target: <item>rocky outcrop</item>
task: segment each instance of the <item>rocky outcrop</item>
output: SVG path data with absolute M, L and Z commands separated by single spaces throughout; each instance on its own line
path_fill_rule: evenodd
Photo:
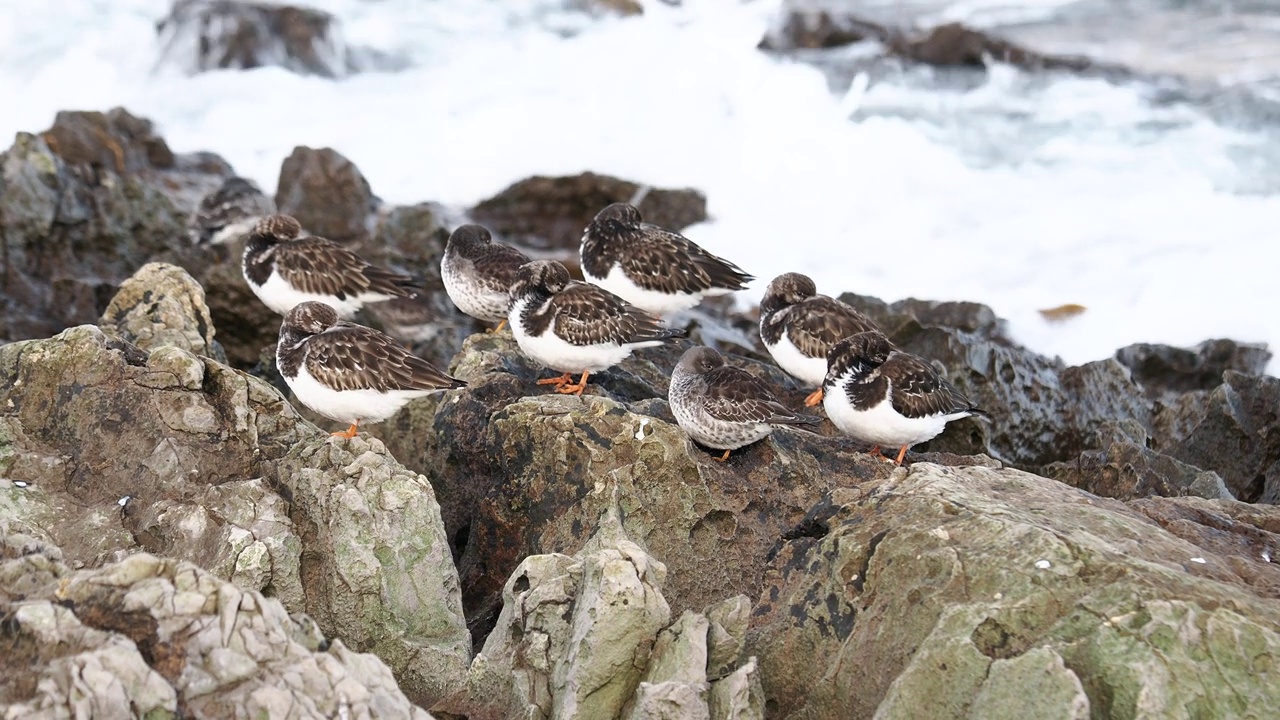
M 51 129 L 39 135 L 19 133 L 12 147 L 0 157 L 0 224 L 5 261 L 0 279 L 0 340 L 45 337 L 71 325 L 98 320 L 121 281 L 183 235 L 186 214 L 206 188 L 215 187 L 226 164 L 207 156 L 176 156 L 151 131 L 150 123 L 117 108 L 108 113 L 60 112 Z
M 1236 499 L 1216 472 L 1202 470 L 1150 449 L 1145 430 L 1135 422 L 1123 423 L 1106 423 L 1098 435 L 1098 450 L 1084 450 L 1077 459 L 1067 462 L 1052 463 L 1043 468 L 1046 476 L 1104 497 L 1126 500 L 1153 496 L 1168 497 L 1193 496 L 1229 500 Z
M 1165 508 L 1225 509 L 1240 520 L 1210 526 L 1182 516 L 1183 532 L 1171 534 L 1124 505 L 1019 471 L 941 467 L 923 463 L 859 485 L 832 491 L 805 521 L 816 530 L 778 544 L 752 619 L 748 652 L 757 656 L 772 717 L 1132 717 L 1251 716 L 1280 702 L 1280 690 L 1269 680 L 1280 657 L 1280 571 L 1266 559 L 1276 546 L 1277 509 L 1249 508 L 1266 526 L 1251 525 L 1240 504 L 1190 499 L 1141 501 Z M 1251 531 L 1207 542 L 1243 526 Z
M 756 597 L 765 556 L 780 535 L 793 529 L 824 492 L 888 473 L 887 465 L 864 454 L 865 447 L 847 439 L 779 430 L 764 442 L 734 452 L 726 464 L 715 462 L 709 452 L 693 445 L 674 423 L 665 400 L 667 378 L 685 344 L 642 351 L 618 367 L 594 376 L 583 398 L 553 395 L 534 382 L 544 372 L 521 355 L 506 333 L 471 336 L 449 371 L 468 380 L 469 389 L 453 398 L 417 400 L 384 423 L 370 428 L 402 462 L 432 478 L 457 560 L 472 634 L 483 638 L 498 618 L 503 583 L 528 554 L 577 553 L 596 530 L 598 518 L 614 510 L 628 536 L 666 564 L 671 573 L 663 592 L 674 613 L 700 609 L 735 593 Z M 738 364 L 780 386 L 781 370 L 745 359 Z M 806 391 L 797 387 L 789 398 L 798 403 Z
M 114 335 L 144 351 L 151 351 L 166 346 L 225 361 L 225 354 L 214 338 L 214 326 L 205 299 L 204 289 L 180 267 L 160 263 L 148 263 L 123 283 L 100 319 L 99 326 L 103 331 Z
M 5 619 L 6 652 L 1 660 L 0 702 L 7 717 L 116 717 L 127 709 L 136 717 L 279 717 L 312 718 L 393 716 L 428 720 L 431 715 L 412 705 L 398 687 L 388 667 L 374 655 L 352 652 L 340 639 L 327 639 L 307 616 L 290 614 L 279 601 L 228 583 L 192 564 L 141 553 L 92 570 L 71 571 L 62 561 L 58 549 L 0 528 L 0 613 Z
M 698 612 L 686 612 L 670 625 L 670 610 L 661 590 L 668 573 L 666 567 L 626 537 L 614 513 L 600 520 L 600 530 L 574 558 L 561 554 L 531 556 L 521 563 L 503 588 L 503 609 L 495 629 L 473 662 L 465 691 L 432 708 L 440 718 L 535 718 L 574 717 L 646 719 L 671 718 L 763 718 L 763 704 L 754 657 L 741 663 L 750 604 L 744 596 L 735 597 Z
M 156 23 L 163 59 L 191 73 L 223 69 L 248 69 L 266 66 L 279 66 L 296 73 L 334 78 L 365 70 L 396 69 L 404 66 L 404 62 L 372 49 L 351 47 L 344 41 L 340 22 L 330 14 L 316 9 L 290 5 L 229 0 L 175 0 L 168 15 Z
M 278 598 L 290 612 L 307 612 L 328 636 L 342 638 L 351 648 L 374 652 L 391 666 L 405 691 L 418 703 L 445 695 L 461 682 L 471 647 L 462 616 L 458 580 L 432 489 L 424 477 L 403 469 L 379 442 L 333 443 L 307 423 L 267 383 L 170 344 L 148 352 L 83 325 L 46 340 L 17 342 L 0 348 L 0 475 L 23 484 L 9 489 L 7 515 L 19 531 L 61 548 L 72 567 L 96 567 L 142 551 L 193 562 L 244 588 Z
M 369 237 L 374 223 L 374 216 L 379 204 L 364 176 L 351 161 L 330 148 L 315 149 L 298 145 L 284 161 L 281 168 L 275 199 L 278 212 L 294 216 L 309 233 L 340 243 L 350 243 Z
M 579 175 L 555 177 L 535 176 L 518 182 L 472 208 L 469 213 L 473 221 L 485 226 L 497 235 L 537 250 L 568 252 L 563 256 L 576 266 L 578 249 L 585 228 L 599 211 L 610 203 L 625 202 L 636 204 L 646 221 L 677 231 L 707 219 L 705 195 L 693 189 L 654 189 L 610 176 L 587 172 Z
M 1152 398 L 1166 403 L 1173 402 L 1184 393 L 1200 390 L 1209 392 L 1222 383 L 1223 373 L 1229 370 L 1254 375 L 1264 375 L 1272 354 L 1264 345 L 1240 343 L 1227 339 L 1206 340 L 1192 348 L 1182 348 L 1146 343 L 1127 346 L 1116 351 L 1116 359 L 1129 369 L 1133 378 Z
M 121 281 L 151 259 L 163 254 L 182 237 L 183 218 L 204 192 L 217 185 L 230 170 L 222 160 L 208 154 L 174 155 L 152 131 L 151 124 L 118 108 L 108 112 L 59 112 L 52 128 L 38 136 L 19 132 L 13 146 L 0 157 L 0 221 L 6 261 L 0 279 L 0 341 L 45 337 L 74 324 L 98 321 Z
M 1280 503 L 1280 436 L 1274 431 L 1280 414 L 1280 378 L 1228 371 L 1223 374 L 1222 384 L 1208 392 L 1193 392 L 1182 395 L 1170 405 L 1160 407 L 1154 419 L 1156 448 L 1186 463 L 1215 470 L 1237 498 L 1251 502 Z

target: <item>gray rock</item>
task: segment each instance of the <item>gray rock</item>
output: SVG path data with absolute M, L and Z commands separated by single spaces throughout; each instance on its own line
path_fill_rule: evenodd
M 225 354 L 214 338 L 214 328 L 205 299 L 204 289 L 180 267 L 160 263 L 148 263 L 123 283 L 103 314 L 99 327 L 146 352 L 170 345 L 196 355 L 202 355 L 225 361 Z
M 1126 500 L 1156 495 L 1168 497 L 1193 496 L 1229 500 L 1235 499 L 1217 473 L 1199 469 L 1148 448 L 1148 440 L 1144 428 L 1131 421 L 1125 429 L 1114 423 L 1104 423 L 1099 433 L 1099 450 L 1086 450 L 1074 461 L 1048 464 L 1043 470 L 1046 476 L 1104 497 Z
M 217 157 L 174 155 L 148 122 L 118 107 L 108 112 L 59 112 L 52 128 L 38 135 L 19 132 L 12 147 L 0 156 L 0 235 L 4 237 L 5 269 L 0 283 L 0 341 L 45 337 L 78 323 L 96 322 L 123 280 L 182 236 L 183 219 L 206 189 L 216 185 L 228 167 Z
M 1224 372 L 1230 370 L 1251 375 L 1263 375 L 1272 355 L 1265 345 L 1240 343 L 1227 339 L 1205 340 L 1193 348 L 1178 348 L 1165 345 L 1137 344 L 1118 349 L 1116 359 L 1129 368 L 1134 379 L 1154 399 L 1172 402 L 1181 394 L 1192 391 L 1209 391 L 1221 384 Z
M 1280 503 L 1280 434 L 1274 432 L 1276 420 L 1280 415 L 1280 378 L 1226 371 L 1221 385 L 1209 392 L 1193 392 L 1182 395 L 1170 405 L 1159 407 L 1153 423 L 1153 448 L 1188 464 L 1217 472 L 1235 497 L 1250 502 Z
M 502 611 L 496 626 L 472 664 L 466 690 L 432 708 L 441 717 L 474 719 L 520 717 L 533 719 L 563 717 L 693 720 L 697 718 L 763 718 L 763 706 L 754 657 L 741 667 L 731 668 L 717 683 L 707 683 L 709 614 L 687 612 L 669 626 L 670 611 L 661 591 L 667 568 L 624 536 L 616 510 L 608 510 L 600 521 L 599 530 L 575 557 L 559 554 L 530 556 L 523 561 L 504 586 Z M 742 597 L 714 606 L 716 618 L 744 616 L 749 609 Z
M 462 615 L 458 581 L 432 489 L 424 477 L 403 469 L 377 441 L 332 442 L 303 420 L 267 383 L 171 345 L 148 353 L 84 325 L 47 340 L 17 342 L 0 348 L 0 476 L 25 483 L 0 490 L 0 506 L 17 531 L 62 549 L 68 566 L 93 568 L 141 551 L 192 561 L 252 590 L 271 593 L 291 611 L 312 615 L 326 635 L 341 638 L 352 647 L 377 653 L 395 672 L 406 693 L 418 703 L 445 696 L 462 684 L 471 646 Z
M 757 658 L 772 717 L 976 718 L 981 717 L 1253 717 L 1280 702 L 1280 688 L 1268 680 L 1280 667 L 1280 569 L 1263 558 L 1280 528 L 1280 509 L 1193 498 L 1151 498 L 1129 506 L 1019 471 L 917 464 L 886 477 L 832 492 L 810 517 L 818 531 L 783 542 L 772 562 L 753 617 L 747 651 Z M 1141 503 L 1182 529 L 1175 535 L 1133 509 Z M 1222 518 L 1210 524 L 1211 510 Z
M 278 600 L 234 586 L 191 564 L 141 553 L 96 569 L 72 572 L 60 562 L 55 549 L 45 548 L 36 554 L 0 555 L 0 612 L 6 619 L 7 650 L 1 661 L 0 700 L 6 718 L 126 717 L 166 718 L 171 717 L 277 717 L 281 718 L 386 717 L 431 718 L 427 712 L 412 705 L 397 686 L 389 668 L 375 656 L 353 652 L 340 640 L 325 640 L 306 617 L 292 616 Z M 11 585 L 11 578 L 42 578 L 39 589 Z M 15 536 L 5 533 L 5 545 L 11 547 Z

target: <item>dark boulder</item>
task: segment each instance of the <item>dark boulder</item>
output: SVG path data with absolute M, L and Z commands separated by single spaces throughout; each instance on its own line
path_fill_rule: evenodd
M 1216 471 L 1237 498 L 1249 502 L 1280 503 L 1280 406 L 1280 378 L 1228 371 L 1223 374 L 1223 383 L 1211 391 L 1186 393 L 1171 403 L 1159 407 L 1154 417 L 1153 448 L 1191 465 Z
M 1183 393 L 1199 390 L 1211 390 L 1221 384 L 1223 373 L 1229 370 L 1256 375 L 1264 374 L 1272 355 L 1265 345 L 1242 343 L 1227 339 L 1205 340 L 1193 348 L 1182 348 L 1146 343 L 1130 345 L 1116 351 L 1116 359 L 1129 368 L 1133 377 L 1153 399 L 1172 400 Z
M 350 243 L 369 237 L 374 226 L 376 212 L 380 203 L 364 176 L 350 160 L 330 148 L 315 149 L 298 145 L 284 161 L 281 167 L 275 199 L 278 212 L 294 216 L 309 233 L 340 243 Z
M 579 175 L 554 177 L 538 176 L 519 181 L 471 209 L 470 217 L 496 234 L 536 250 L 555 251 L 571 251 L 572 260 L 576 265 L 578 249 L 584 229 L 601 209 L 614 202 L 636 202 L 636 197 L 642 197 L 637 206 L 646 221 L 677 231 L 707 219 L 705 195 L 693 189 L 654 189 L 641 193 L 646 186 L 609 176 L 587 172 Z

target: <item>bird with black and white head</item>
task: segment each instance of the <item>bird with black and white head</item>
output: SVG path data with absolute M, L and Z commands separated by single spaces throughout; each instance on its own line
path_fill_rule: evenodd
M 411 400 L 441 391 L 465 387 L 467 383 L 448 374 L 409 352 L 393 338 L 377 330 L 341 320 L 334 308 L 320 302 L 306 301 L 295 306 L 286 315 L 280 329 L 276 353 L 277 368 L 299 401 L 321 415 L 350 424 L 349 430 L 331 434 L 345 438 L 355 437 L 359 422 L 379 422 L 391 416 Z
M 901 465 L 909 447 L 932 439 L 941 433 L 949 422 L 976 415 L 986 415 L 924 359 L 896 349 L 880 331 L 867 331 L 841 340 L 834 345 L 827 358 L 828 368 L 824 383 L 823 405 L 829 419 L 842 433 L 874 445 L 872 453 L 878 456 L 881 447 L 898 447 L 895 464 Z
M 590 373 L 603 371 L 623 361 L 637 349 L 657 346 L 686 334 L 686 330 L 668 328 L 657 318 L 600 287 L 572 279 L 564 265 L 554 261 L 534 261 L 521 266 L 511 290 L 511 304 L 508 315 L 513 334 L 522 352 L 547 367 L 562 373 L 559 377 L 539 380 L 538 384 L 554 384 L 557 392 L 582 395 Z M 582 373 L 580 379 L 574 384 L 572 374 Z
M 510 287 L 516 280 L 517 271 L 530 260 L 524 253 L 511 246 L 493 241 L 491 233 L 482 226 L 470 224 L 458 227 L 449 237 L 441 262 L 441 275 L 447 294 L 456 307 L 464 313 L 482 321 L 499 323 L 495 330 L 500 330 L 506 322 L 510 301 Z

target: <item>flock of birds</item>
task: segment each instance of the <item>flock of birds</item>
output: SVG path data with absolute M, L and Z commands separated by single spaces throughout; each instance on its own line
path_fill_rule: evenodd
M 441 276 L 449 298 L 463 313 L 501 328 L 508 323 L 521 352 L 560 375 L 536 381 L 561 393 L 583 394 L 591 374 L 610 369 L 637 351 L 686 336 L 686 330 L 668 325 L 670 316 L 698 305 L 704 298 L 744 290 L 753 277 L 676 232 L 644 222 L 636 207 L 616 202 L 602 209 L 585 229 L 579 254 L 585 282 L 574 280 L 560 262 L 530 259 L 517 248 L 495 242 L 487 229 L 468 223 L 451 232 L 441 263 Z M 351 425 L 334 436 L 354 438 L 359 423 L 385 420 L 414 398 L 467 385 L 412 353 L 391 335 L 350 321 L 363 306 L 421 294 L 411 276 L 372 265 L 337 243 L 305 233 L 298 221 L 287 215 L 229 217 L 237 188 L 225 185 L 197 210 L 203 239 L 219 243 L 248 233 L 242 263 L 245 281 L 266 306 L 283 316 L 276 356 L 279 371 L 299 401 L 324 416 Z M 783 370 L 815 390 L 804 401 L 807 408 L 822 404 L 828 419 L 843 433 L 875 446 L 870 452 L 881 459 L 880 448 L 898 449 L 893 462 L 901 465 L 908 447 L 935 438 L 950 421 L 983 413 L 923 359 L 897 349 L 868 317 L 844 302 L 819 293 L 810 277 L 788 272 L 770 282 L 760 305 L 760 336 L 766 348 Z M 672 372 L 668 400 L 677 423 L 696 442 L 729 455 L 730 451 L 761 440 L 778 427 L 805 428 L 823 419 L 787 408 L 764 381 L 726 362 L 715 349 L 699 345 L 686 351 Z

